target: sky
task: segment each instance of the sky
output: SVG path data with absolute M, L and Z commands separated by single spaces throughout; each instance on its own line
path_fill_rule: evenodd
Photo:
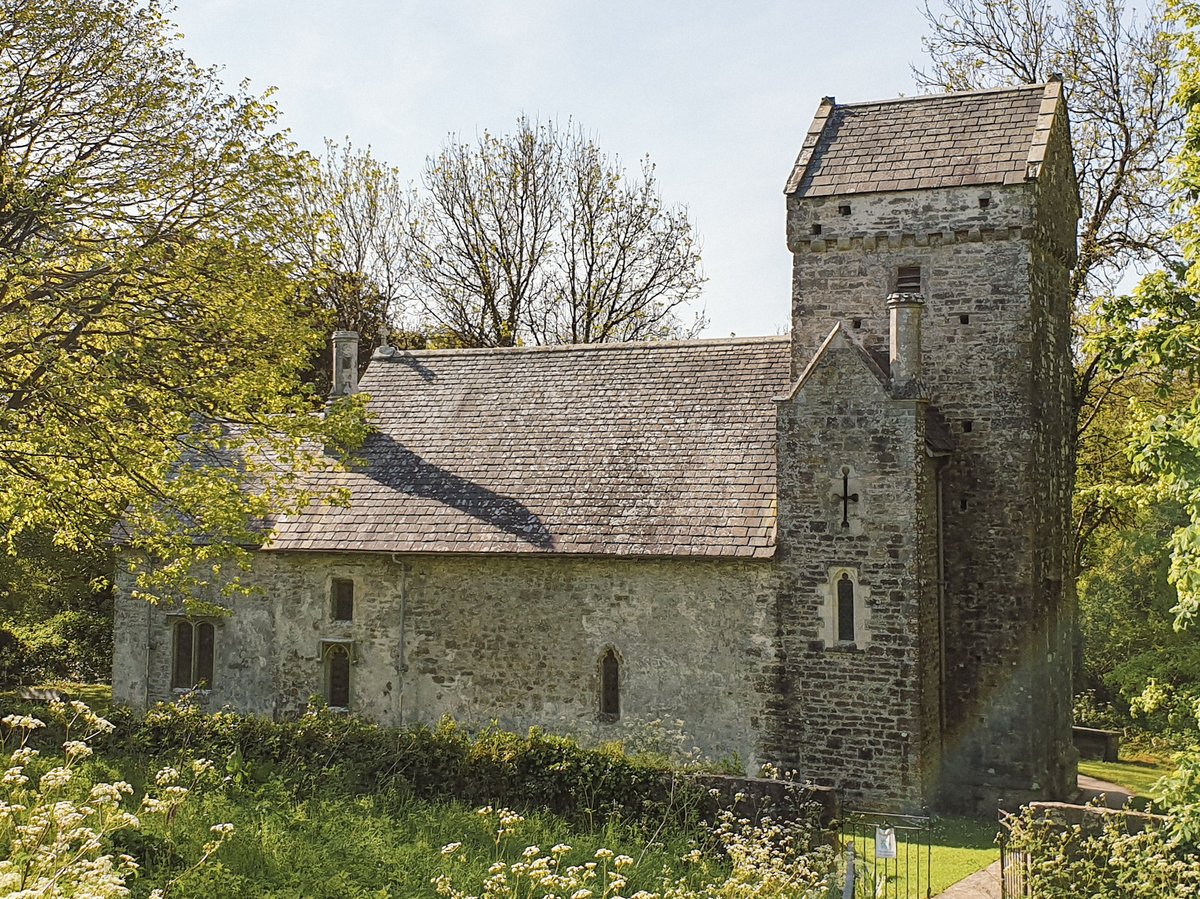
M 803 0 L 735 3 L 716 0 L 572 0 L 438 0 L 179 0 L 173 18 L 183 35 L 181 46 L 198 64 L 220 66 L 227 87 L 248 78 L 255 93 L 274 86 L 282 123 L 301 147 L 320 153 L 325 137 L 350 142 L 400 169 L 403 178 L 417 184 L 426 158 L 438 151 L 451 133 L 470 143 L 482 132 L 505 133 L 521 114 L 540 121 L 573 121 L 631 171 L 648 155 L 666 203 L 685 206 L 700 239 L 705 277 L 702 303 L 709 322 L 703 336 L 780 334 L 789 328 L 790 258 L 784 239 L 784 184 L 821 97 L 831 95 L 843 103 L 917 93 L 909 64 L 920 63 L 925 26 L 917 0 Z

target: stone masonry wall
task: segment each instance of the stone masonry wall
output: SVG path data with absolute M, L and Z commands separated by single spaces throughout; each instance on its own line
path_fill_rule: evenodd
M 1075 465 L 1075 409 L 1073 398 L 1074 371 L 1071 362 L 1071 278 L 1076 259 L 1076 222 L 1079 212 L 1076 175 L 1071 161 L 1069 124 L 1064 110 L 1060 108 L 1049 136 L 1037 183 L 1036 236 L 1032 256 L 1035 407 L 1038 425 L 1035 446 L 1035 491 L 1046 500 L 1039 505 L 1036 544 L 1044 550 L 1038 554 L 1037 582 L 1041 589 L 1034 608 L 1044 639 L 1038 643 L 1043 669 L 1034 678 L 1057 685 L 1057 689 L 1040 692 L 1034 721 L 1044 729 L 1035 738 L 1035 745 L 1046 749 L 1044 781 L 1049 796 L 1066 797 L 1075 787 L 1078 759 L 1072 741 L 1072 658 L 1076 617 L 1072 500 Z
M 262 594 L 235 599 L 232 616 L 218 625 L 215 676 L 206 703 L 276 716 L 294 715 L 325 688 L 321 641 L 353 639 L 356 660 L 351 669 L 351 710 L 386 725 L 434 723 L 445 714 L 474 727 L 493 722 L 518 731 L 534 725 L 599 738 L 622 736 L 655 719 L 683 720 L 688 741 L 715 758 L 737 753 L 751 768 L 757 763 L 764 690 L 774 663 L 773 630 L 774 573 L 770 563 L 708 561 L 422 556 L 393 559 L 376 555 L 267 553 L 257 555 L 251 578 Z M 141 604 L 119 590 L 115 699 L 136 705 L 170 698 L 170 611 Z M 620 721 L 599 720 L 600 659 L 610 646 L 620 658 Z M 354 620 L 347 626 L 330 621 L 330 579 L 352 578 L 356 588 Z
M 911 811 L 928 805 L 925 771 L 930 767 L 931 740 L 925 691 L 922 607 L 928 606 L 927 576 L 920 557 L 926 523 L 917 498 L 926 490 L 923 401 L 893 399 L 859 352 L 841 335 L 834 339 L 794 396 L 781 402 L 779 420 L 779 615 L 780 667 L 767 750 L 807 779 L 840 789 L 846 802 Z M 865 605 L 854 643 L 838 642 L 834 629 L 835 606 L 830 600 L 831 583 L 844 569 L 853 573 Z M 843 512 L 842 467 L 849 468 L 847 485 L 859 498 Z
M 789 200 L 788 243 L 794 254 L 793 301 L 793 368 L 800 372 L 833 321 L 840 320 L 867 345 L 884 348 L 887 341 L 886 295 L 894 289 L 899 267 L 919 266 L 926 305 L 923 324 L 924 379 L 956 442 L 956 451 L 942 472 L 946 603 L 944 615 L 946 737 L 942 748 L 948 800 L 978 806 L 1013 797 L 1057 794 L 1065 778 L 1047 769 L 1069 731 L 1061 716 L 1070 704 L 1070 680 L 1044 664 L 1048 615 L 1061 606 L 1047 571 L 1062 568 L 1048 559 L 1061 557 L 1063 502 L 1070 484 L 1063 410 L 1069 358 L 1062 338 L 1069 323 L 1063 262 L 1047 265 L 1046 221 L 1054 221 L 1059 241 L 1073 246 L 1074 217 L 1062 200 L 1064 178 L 1058 178 L 1057 203 L 1037 213 L 1039 199 L 1050 190 L 1055 153 L 1063 155 L 1063 146 L 1051 147 L 1043 182 Z M 1070 630 L 1066 612 L 1054 641 Z M 938 653 L 935 634 L 923 651 Z

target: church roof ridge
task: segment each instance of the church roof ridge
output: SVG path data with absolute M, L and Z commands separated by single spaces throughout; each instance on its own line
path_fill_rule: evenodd
M 1040 96 L 1051 81 L 1034 83 L 1025 83 L 988 88 L 953 91 L 934 92 L 922 94 L 906 95 L 882 99 L 846 102 L 833 102 L 834 107 L 865 107 L 907 103 L 916 103 L 924 101 L 950 100 L 1011 92 L 1030 91 L 1037 92 Z
M 371 361 L 398 362 L 411 355 L 420 357 L 460 355 L 487 355 L 533 353 L 570 353 L 686 349 L 711 347 L 715 348 L 759 344 L 790 343 L 790 334 L 776 335 L 737 336 L 722 338 L 698 338 L 675 340 L 593 342 L 589 343 L 508 346 L 504 347 L 461 347 L 426 349 L 407 349 L 395 348 L 391 356 L 375 356 Z

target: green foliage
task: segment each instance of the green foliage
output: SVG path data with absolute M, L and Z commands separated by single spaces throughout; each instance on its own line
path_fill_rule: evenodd
M 52 540 L 40 534 L 20 537 L 16 555 L 0 554 L 0 683 L 35 683 L 51 680 L 106 680 L 110 676 L 112 653 L 112 598 L 106 577 L 113 565 L 112 552 L 106 547 L 89 552 L 70 551 L 54 545 Z
M 573 740 L 532 729 L 525 737 L 492 729 L 472 736 L 448 720 L 433 728 L 390 729 L 318 708 L 292 722 L 278 722 L 224 711 L 209 715 L 189 706 L 161 705 L 140 717 L 128 712 L 113 715 L 121 728 L 121 750 L 156 758 L 174 752 L 223 759 L 230 781 L 249 788 L 283 774 L 302 792 L 315 784 L 332 785 L 352 795 L 385 791 L 425 799 L 453 798 L 474 804 L 501 804 L 524 809 L 540 808 L 576 820 L 602 821 L 615 816 L 631 821 L 670 816 L 681 822 L 695 821 L 706 794 L 662 760 L 626 756 L 620 747 L 586 749 Z
M 267 97 L 224 92 L 215 73 L 186 59 L 158 0 L 1 0 L 0 5 L 0 525 L 10 554 L 26 534 L 49 535 L 62 548 L 96 547 L 107 540 L 114 522 L 123 517 L 132 542 L 150 556 L 171 561 L 154 569 L 185 587 L 224 556 L 259 539 L 255 522 L 309 498 L 288 488 L 287 479 L 318 459 L 314 448 L 354 443 L 363 434 L 360 403 L 342 403 L 326 418 L 310 414 L 319 406 L 298 384 L 303 366 L 324 334 L 295 302 L 296 285 L 282 253 L 299 226 L 294 194 L 310 173 L 309 162 L 276 127 L 276 111 Z
M 111 673 L 112 643 L 112 614 L 98 614 L 82 610 L 64 610 L 41 622 L 21 623 L 11 621 L 0 625 L 0 684 L 31 684 L 57 679 L 77 679 L 90 680 L 107 678 Z
M 1170 562 L 1163 548 L 1175 529 L 1187 519 L 1173 503 L 1159 503 L 1131 509 L 1123 526 L 1111 525 L 1103 530 L 1103 540 L 1092 541 L 1078 585 L 1080 630 L 1083 646 L 1082 670 L 1078 685 L 1088 696 L 1076 715 L 1076 723 L 1113 727 L 1137 726 L 1156 732 L 1195 725 L 1190 721 L 1170 721 L 1163 707 L 1158 715 L 1130 718 L 1130 705 L 1151 679 L 1180 693 L 1200 693 L 1200 646 L 1192 635 L 1174 628 L 1177 595 L 1169 577 Z
M 1168 824 L 1153 821 L 1140 831 L 1128 826 L 1126 816 L 1117 813 L 1084 825 L 1065 825 L 1040 810 L 1027 809 L 1007 820 L 1009 848 L 1028 855 L 1030 862 L 1027 872 L 1029 894 L 1044 899 L 1074 899 L 1083 895 L 1093 899 L 1160 899 L 1195 895 L 1200 888 L 1200 858 L 1193 844 L 1179 841 Z
M 694 833 L 669 826 L 659 831 L 615 822 L 596 828 L 572 826 L 559 817 L 543 812 L 526 813 L 520 832 L 521 842 L 510 841 L 498 849 L 490 822 L 462 803 L 405 798 L 389 792 L 350 798 L 323 785 L 306 797 L 295 797 L 271 783 L 252 792 L 209 792 L 201 801 L 182 808 L 173 826 L 177 835 L 173 851 L 179 859 L 192 858 L 201 847 L 208 820 L 232 822 L 235 829 L 213 862 L 179 878 L 169 893 L 177 899 L 292 897 L 300 895 L 317 899 L 351 897 L 436 897 L 433 879 L 448 869 L 441 848 L 454 842 L 462 845 L 452 868 L 459 878 L 483 882 L 496 858 L 519 863 L 526 841 L 547 846 L 571 844 L 577 857 L 590 857 L 602 846 L 643 860 L 645 874 L 632 885 L 650 887 L 664 869 L 683 875 L 689 867 L 680 859 L 691 850 Z M 142 878 L 135 886 L 136 896 L 175 877 L 183 864 L 161 853 L 155 859 L 141 854 Z M 162 847 L 159 827 L 152 825 L 147 831 L 153 847 Z M 714 870 L 721 867 L 720 859 L 709 860 Z
M 1200 47 L 1195 32 L 1200 23 L 1200 4 L 1175 0 L 1168 4 L 1170 16 L 1179 27 L 1177 45 L 1179 53 L 1177 102 L 1186 117 L 1183 143 L 1173 160 L 1172 185 L 1181 222 L 1172 230 L 1182 249 L 1183 262 L 1147 277 L 1130 296 L 1110 298 L 1101 306 L 1100 327 L 1090 344 L 1112 370 L 1119 372 L 1136 368 L 1153 373 L 1159 396 L 1175 400 L 1165 407 L 1136 401 L 1131 403 L 1134 432 L 1129 451 L 1134 470 L 1147 480 L 1155 497 L 1176 502 L 1189 521 L 1172 533 L 1170 580 L 1179 594 L 1175 613 L 1181 626 L 1200 613 L 1200 395 L 1197 391 L 1197 348 L 1200 337 L 1200 233 L 1200 89 Z

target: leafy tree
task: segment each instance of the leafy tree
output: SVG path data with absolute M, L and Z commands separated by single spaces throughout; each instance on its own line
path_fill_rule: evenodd
M 1191 622 L 1200 611 L 1200 394 L 1197 389 L 1200 372 L 1200 229 L 1200 45 L 1196 30 L 1200 25 L 1200 4 L 1175 0 L 1170 5 L 1172 17 L 1183 26 L 1176 39 L 1180 50 L 1178 102 L 1186 115 L 1185 141 L 1174 160 L 1172 183 L 1182 221 L 1173 229 L 1182 249 L 1183 262 L 1146 277 L 1130 296 L 1114 297 L 1104 303 L 1100 320 L 1105 327 L 1092 339 L 1099 355 L 1118 373 L 1143 366 L 1157 374 L 1158 395 L 1183 398 L 1165 408 L 1137 401 L 1130 406 L 1135 425 L 1131 452 L 1134 469 L 1147 478 L 1155 495 L 1179 503 L 1189 523 L 1174 531 L 1171 540 L 1172 559 L 1170 577 L 1180 597 L 1176 610 L 1179 625 Z
M 0 0 L 0 528 L 10 553 L 25 534 L 48 534 L 62 548 L 102 544 L 119 518 L 140 550 L 172 563 L 158 569 L 165 576 L 187 573 L 197 559 L 216 558 L 236 543 L 256 543 L 255 521 L 305 497 L 288 490 L 287 481 L 311 456 L 304 441 L 351 442 L 361 432 L 356 403 L 340 405 L 326 419 L 312 415 L 314 398 L 297 389 L 302 367 L 323 335 L 299 307 L 281 248 L 293 244 L 299 223 L 294 200 L 308 163 L 275 127 L 275 109 L 265 97 L 225 92 L 213 71 L 200 68 L 182 54 L 160 3 L 129 0 Z
M 113 568 L 113 555 L 109 547 L 96 547 L 85 551 L 63 549 L 41 533 L 23 535 L 16 540 L 16 554 L 0 554 L 0 684 L 15 682 L 34 683 L 54 679 L 101 682 L 111 675 L 113 632 L 113 599 L 108 577 Z
M 1072 281 L 1078 356 L 1076 387 L 1078 470 L 1076 502 L 1076 564 L 1082 564 L 1090 538 L 1110 523 L 1120 528 L 1131 511 L 1124 499 L 1133 480 L 1124 459 L 1125 434 L 1104 424 L 1119 419 L 1129 401 L 1144 393 L 1145 369 L 1106 365 L 1102 343 L 1086 339 L 1098 328 L 1098 304 L 1112 293 L 1130 267 L 1147 269 L 1173 264 L 1179 254 L 1172 225 L 1170 191 L 1164 180 L 1169 160 L 1180 140 L 1182 112 L 1172 101 L 1176 83 L 1172 24 L 1157 0 L 1144 5 L 1142 14 L 1119 0 L 946 0 L 935 7 L 927 5 L 929 69 L 914 71 L 919 85 L 955 91 L 1043 81 L 1056 72 L 1064 74 L 1083 213 L 1079 228 L 1079 258 Z
M 406 270 L 405 234 L 411 195 L 400 179 L 398 170 L 376 159 L 369 150 L 356 150 L 348 140 L 343 147 L 327 139 L 324 156 L 314 177 L 301 181 L 300 199 L 307 226 L 292 253 L 311 286 L 313 305 L 327 327 L 360 333 L 363 360 L 395 331 L 402 316 L 402 285 Z M 328 388 L 330 356 L 323 348 L 313 362 L 318 388 Z
M 520 343 L 580 343 L 650 339 L 694 334 L 704 321 L 686 325 L 681 316 L 687 303 L 697 298 L 702 281 L 697 247 L 685 211 L 664 207 L 656 189 L 652 165 L 644 160 L 640 179 L 629 179 L 619 161 L 609 158 L 577 129 L 534 124 L 522 117 L 511 135 L 485 133 L 474 146 L 451 141 L 425 166 L 423 197 L 416 207 L 410 230 L 411 286 L 414 300 L 447 343 L 465 346 L 505 346 Z
M 1164 686 L 1200 693 L 1200 645 L 1191 634 L 1174 630 L 1176 592 L 1169 580 L 1169 560 L 1162 549 L 1174 530 L 1186 521 L 1178 507 L 1168 502 L 1142 507 L 1125 528 L 1116 529 L 1091 546 L 1087 567 L 1079 579 L 1080 619 L 1084 650 L 1081 689 L 1092 690 L 1101 701 L 1127 707 L 1128 701 L 1138 696 L 1151 679 Z

